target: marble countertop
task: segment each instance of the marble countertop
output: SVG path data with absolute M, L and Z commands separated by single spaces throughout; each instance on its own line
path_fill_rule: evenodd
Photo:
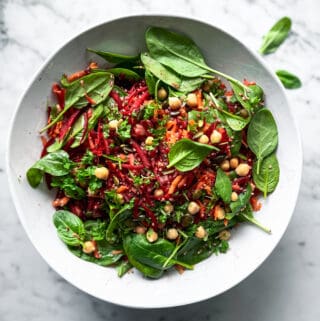
M 320 21 L 318 15 L 320 11 L 320 2 L 313 0 L 266 0 L 215 0 L 184 0 L 172 1 L 122 0 L 114 1 L 58 0 L 54 1 L 44 0 L 0 0 L 0 59 L 2 67 L 0 86 L 1 103 L 0 132 L 1 139 L 0 148 L 0 254 L 0 321 L 76 320 L 80 321 L 137 320 L 198 320 L 230 321 L 235 320 L 258 320 L 307 321 L 320 320 L 319 294 L 320 276 L 320 255 L 319 246 L 320 224 L 320 152 L 318 138 L 320 134 L 319 94 L 320 78 Z M 261 37 L 276 20 L 285 15 L 293 19 L 293 30 L 289 38 L 276 53 L 265 58 L 268 65 L 274 69 L 287 69 L 299 75 L 303 83 L 302 89 L 288 91 L 288 96 L 302 135 L 304 154 L 303 181 L 294 216 L 286 234 L 274 252 L 254 274 L 234 288 L 216 298 L 198 304 L 166 310 L 133 310 L 108 304 L 83 293 L 66 282 L 45 263 L 32 246 L 20 224 L 8 191 L 5 169 L 5 156 L 9 122 L 19 97 L 34 73 L 48 56 L 70 37 L 95 24 L 124 15 L 143 13 L 159 13 L 191 16 L 214 24 L 226 30 L 256 50 L 261 42 Z

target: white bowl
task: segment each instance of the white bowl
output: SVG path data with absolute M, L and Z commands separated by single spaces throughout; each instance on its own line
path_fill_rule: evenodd
M 221 30 L 205 23 L 185 18 L 164 16 L 132 16 L 108 22 L 86 31 L 74 38 L 56 52 L 44 65 L 36 75 L 20 101 L 11 128 L 8 150 L 8 174 L 12 196 L 20 219 L 31 241 L 41 255 L 53 269 L 69 282 L 84 291 L 98 298 L 120 305 L 139 308 L 157 308 L 170 307 L 193 303 L 213 297 L 233 287 L 253 272 L 270 254 L 286 230 L 294 209 L 299 189 L 302 166 L 302 152 L 299 135 L 283 89 L 280 83 L 258 56 L 233 37 Z M 245 78 L 256 81 L 265 91 L 268 106 L 272 111 L 279 129 L 279 144 L 277 155 L 280 163 L 281 173 L 279 184 L 275 192 L 263 202 L 263 209 L 255 216 L 265 225 L 271 227 L 273 233 L 269 235 L 253 226 L 243 224 L 234 230 L 228 253 L 212 257 L 195 266 L 195 270 L 180 275 L 174 271 L 157 280 L 144 279 L 137 270 L 118 279 L 115 269 L 102 267 L 81 260 L 74 256 L 58 238 L 52 222 L 53 209 L 51 205 L 52 195 L 44 186 L 33 190 L 28 184 L 25 177 L 26 170 L 38 159 L 41 147 L 38 131 L 45 123 L 46 113 L 46 105 L 52 83 L 60 79 L 62 73 L 70 73 L 84 68 L 93 56 L 85 51 L 86 47 L 99 48 L 121 53 L 134 54 L 144 49 L 144 32 L 149 25 L 154 25 L 173 29 L 185 33 L 194 39 L 204 54 L 209 65 L 239 79 Z

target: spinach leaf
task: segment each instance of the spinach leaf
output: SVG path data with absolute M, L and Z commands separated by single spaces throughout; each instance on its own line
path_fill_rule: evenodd
M 84 239 L 85 232 L 84 225 L 80 218 L 72 213 L 68 211 L 64 210 L 59 210 L 54 213 L 53 218 L 53 222 L 57 230 L 58 235 L 61 240 L 66 244 L 72 246 L 77 246 L 82 244 Z
M 145 276 L 151 278 L 156 279 L 161 277 L 163 273 L 163 270 L 161 269 L 154 268 L 150 266 L 144 264 L 138 261 L 135 255 L 135 251 L 132 251 L 131 244 L 131 236 L 129 235 L 123 238 L 123 247 L 130 263 L 137 269 Z
M 106 70 L 111 73 L 115 76 L 117 77 L 122 76 L 129 80 L 137 81 L 141 79 L 141 77 L 139 74 L 132 70 L 124 68 L 113 68 Z
M 267 156 L 271 154 L 276 148 L 278 143 L 278 133 L 277 126 L 271 112 L 267 109 L 261 109 L 254 115 L 249 125 L 247 135 L 247 141 L 248 145 L 251 150 L 257 157 L 257 172 L 259 175 L 260 169 L 261 161 Z
M 276 74 L 286 89 L 293 89 L 300 88 L 302 85 L 301 81 L 298 77 L 291 73 L 285 70 L 278 70 L 277 69 Z
M 254 164 L 253 169 L 253 178 L 254 182 L 258 189 L 259 189 L 263 192 L 265 197 L 267 196 L 267 193 L 270 193 L 274 191 L 279 181 L 280 170 L 278 161 L 275 154 L 268 155 L 261 163 L 260 173 L 257 172 L 257 163 Z
M 215 184 L 215 191 L 218 196 L 222 198 L 222 200 L 226 203 L 230 203 L 231 200 L 232 186 L 231 182 L 227 174 L 219 168 L 217 172 L 217 174 Z
M 145 71 L 145 79 L 148 89 L 148 90 L 151 95 L 155 95 L 155 91 L 157 80 L 157 79 L 147 68 Z
M 246 189 L 243 193 L 239 194 L 238 199 L 235 201 L 230 203 L 230 208 L 232 212 L 233 213 L 228 213 L 226 216 L 227 219 L 231 219 L 236 215 L 237 215 L 246 207 L 249 202 L 251 196 L 252 190 L 251 185 L 250 187 L 249 183 Z
M 117 268 L 116 266 L 118 276 L 121 277 L 125 275 L 133 266 L 128 260 L 123 260 L 118 264 Z
M 103 102 L 107 98 L 109 94 L 112 89 L 114 82 L 114 75 L 108 72 L 104 71 L 99 72 L 91 73 L 71 83 L 71 85 L 66 89 L 65 105 L 64 109 L 57 115 L 55 119 L 41 130 L 43 132 L 58 122 L 67 111 L 72 107 L 78 108 L 82 108 L 88 105 L 87 97 L 89 96 L 93 103 L 91 104 L 94 106 L 99 104 Z
M 242 143 L 242 132 L 240 131 L 234 131 L 229 135 L 232 139 L 231 148 L 230 146 L 230 151 L 232 156 L 237 156 L 239 153 Z
M 59 151 L 48 154 L 36 162 L 26 173 L 27 179 L 30 185 L 35 188 L 39 185 L 41 181 L 44 174 L 45 173 L 49 174 L 53 176 L 63 176 L 69 173 L 70 170 L 73 166 L 73 162 L 69 158 L 68 152 L 63 151 Z
M 240 221 L 250 222 L 250 223 L 255 225 L 267 233 L 271 234 L 271 230 L 268 228 L 262 225 L 261 224 L 261 223 L 254 218 L 252 209 L 250 204 L 247 204 L 247 205 L 244 209 L 237 217 Z
M 219 150 L 218 148 L 205 144 L 198 143 L 191 140 L 183 138 L 176 143 L 172 146 L 168 155 L 169 161 L 168 169 L 174 166 L 179 170 L 183 172 L 192 170 L 196 167 L 208 156 L 211 151 L 215 150 Z
M 200 87 L 205 80 L 204 78 L 198 77 L 193 78 L 181 77 L 181 81 L 179 89 L 180 92 L 187 93 L 191 92 Z
M 291 19 L 287 17 L 283 17 L 273 26 L 263 38 L 263 41 L 261 47 L 259 51 L 262 54 L 267 54 L 275 52 L 277 49 L 284 41 L 287 38 L 291 28 Z
M 141 53 L 141 60 L 146 69 L 156 77 L 168 85 L 178 90 L 181 84 L 181 81 L 178 75 L 174 72 L 163 65 L 149 56 L 147 53 L 143 53 L 142 55 Z
M 94 255 L 87 254 L 83 252 L 81 248 L 79 248 L 69 247 L 69 250 L 75 255 L 83 260 L 97 264 L 101 266 L 108 266 L 113 264 L 119 261 L 123 256 L 123 251 L 121 246 L 116 246 L 112 245 L 105 241 L 98 241 L 96 242 L 97 248 L 97 250 L 99 254 L 99 257 L 95 257 Z
M 115 64 L 119 63 L 138 62 L 139 60 L 139 55 L 134 56 L 132 55 L 126 55 L 115 53 L 105 51 L 90 49 L 89 47 L 87 50 L 98 55 L 107 61 L 111 63 L 115 63 Z
M 106 235 L 106 230 L 107 226 L 106 222 L 99 220 L 88 220 L 84 222 L 85 233 L 86 237 L 87 240 L 91 240 L 100 241 L 104 239 Z
M 65 176 L 53 177 L 51 183 L 51 187 L 58 188 L 62 190 L 63 190 L 66 195 L 66 196 L 70 197 L 74 199 L 81 199 L 85 197 L 86 193 L 82 188 L 77 185 L 76 180 L 72 177 L 68 175 Z

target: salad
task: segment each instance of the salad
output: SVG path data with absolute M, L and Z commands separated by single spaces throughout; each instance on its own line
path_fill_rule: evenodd
M 202 54 L 194 42 L 186 36 L 162 28 L 150 27 L 145 35 L 148 52 L 131 56 L 92 49 L 87 50 L 105 59 L 109 64 L 99 66 L 91 61 L 87 68 L 70 75 L 63 75 L 59 83 L 53 84 L 52 89 L 55 99 L 47 109 L 47 123 L 41 131 L 43 147 L 40 158 L 26 173 L 29 184 L 35 188 L 44 180 L 49 189 L 56 189 L 56 196 L 52 203 L 55 210 L 53 221 L 59 237 L 73 254 L 84 260 L 104 266 L 115 266 L 120 277 L 134 267 L 148 278 L 160 278 L 167 269 L 175 268 L 180 273 L 214 254 L 225 253 L 229 247 L 228 243 L 233 227 L 248 222 L 270 234 L 269 229 L 258 222 L 253 213 L 261 209 L 260 194 L 266 196 L 275 190 L 279 179 L 279 166 L 275 153 L 278 142 L 277 126 L 271 112 L 265 107 L 263 89 L 253 81 L 240 81 L 208 66 Z

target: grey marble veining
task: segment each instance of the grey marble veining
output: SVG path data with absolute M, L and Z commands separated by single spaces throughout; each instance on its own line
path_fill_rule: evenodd
M 50 0 L 1 0 L 0 5 L 0 61 L 2 66 L 0 76 L 1 114 L 0 121 L 0 213 L 1 217 L 0 226 L 0 321 L 76 320 L 80 321 L 93 320 L 157 320 L 161 321 L 204 320 L 228 321 L 235 320 L 254 320 L 311 321 L 320 319 L 319 295 L 318 290 L 320 283 L 320 253 L 319 249 L 320 221 L 320 152 L 318 140 L 320 133 L 320 94 L 320 21 L 318 15 L 320 11 L 320 2 L 315 0 L 273 0 L 269 1 L 255 0 L 201 0 L 164 0 L 160 1 L 130 0 L 120 1 Z M 19 97 L 33 74 L 53 51 L 73 35 L 96 24 L 125 14 L 157 13 L 185 15 L 208 21 L 228 31 L 256 50 L 261 42 L 261 37 L 278 18 L 288 14 L 293 20 L 293 30 L 289 38 L 275 54 L 265 57 L 267 64 L 274 69 L 287 69 L 299 75 L 303 82 L 303 89 L 288 91 L 288 96 L 301 132 L 305 159 L 302 186 L 294 216 L 287 232 L 277 248 L 262 266 L 249 278 L 228 292 L 216 298 L 190 306 L 164 310 L 135 310 L 119 307 L 97 300 L 68 284 L 49 268 L 36 252 L 27 238 L 19 222 L 8 191 L 5 169 L 5 155 L 8 125 Z

